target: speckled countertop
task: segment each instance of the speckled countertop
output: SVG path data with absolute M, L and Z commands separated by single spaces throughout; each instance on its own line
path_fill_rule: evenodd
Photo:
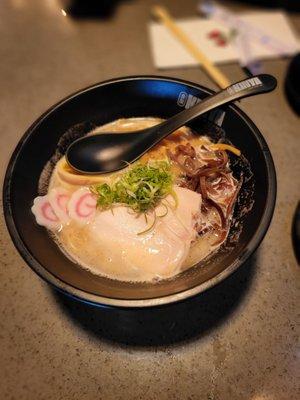
M 115 311 L 101 310 L 74 303 L 55 292 L 28 268 L 13 246 L 1 215 L 0 228 L 1 262 L 0 283 L 0 399 L 81 399 L 123 399 L 288 400 L 300 398 L 300 352 L 299 333 L 300 268 L 296 263 L 291 244 L 291 221 L 300 193 L 300 123 L 286 103 L 282 86 L 287 62 L 282 60 L 264 62 L 265 71 L 275 75 L 279 81 L 279 88 L 265 100 L 263 96 L 243 101 L 241 106 L 263 132 L 273 154 L 278 174 L 278 200 L 273 222 L 260 248 L 248 263 L 223 283 L 192 301 L 153 312 Z M 146 26 L 151 0 L 133 0 L 120 3 L 113 18 L 105 21 L 74 21 L 60 14 L 59 0 L 2 0 L 0 6 L 0 134 L 1 139 L 0 168 L 2 178 L 11 152 L 28 126 L 51 105 L 72 92 L 95 82 L 122 75 L 155 74 L 149 47 Z M 162 73 L 214 87 L 199 68 L 163 71 Z M 198 1 L 163 1 L 176 16 L 192 16 Z M 244 75 L 236 64 L 221 67 L 233 82 Z M 300 29 L 300 16 L 291 15 L 295 28 Z

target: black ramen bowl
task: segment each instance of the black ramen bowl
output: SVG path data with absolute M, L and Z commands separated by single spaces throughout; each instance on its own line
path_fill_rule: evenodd
M 37 274 L 63 292 L 85 302 L 105 306 L 128 307 L 144 307 L 157 306 L 182 300 L 200 293 L 222 281 L 244 263 L 260 244 L 269 226 L 274 209 L 276 194 L 276 178 L 274 166 L 269 149 L 262 135 L 252 121 L 237 106 L 229 106 L 194 121 L 190 126 L 197 132 L 222 136 L 241 150 L 247 161 L 232 160 L 234 175 L 243 175 L 244 183 L 235 212 L 234 222 L 227 242 L 219 251 L 204 262 L 180 274 L 174 278 L 154 283 L 132 283 L 113 280 L 92 274 L 67 258 L 51 238 L 46 229 L 37 224 L 31 210 L 33 199 L 39 194 L 38 189 L 39 179 L 44 166 L 57 150 L 58 142 L 62 153 L 65 149 L 60 138 L 67 132 L 78 136 L 94 125 L 100 125 L 124 117 L 155 116 L 166 118 L 192 105 L 213 92 L 194 83 L 169 78 L 150 76 L 140 76 L 117 79 L 98 84 L 75 93 L 51 108 L 30 127 L 18 144 L 9 162 L 4 183 L 4 212 L 7 225 L 14 244 L 24 259 Z M 222 121 L 222 129 L 217 125 Z

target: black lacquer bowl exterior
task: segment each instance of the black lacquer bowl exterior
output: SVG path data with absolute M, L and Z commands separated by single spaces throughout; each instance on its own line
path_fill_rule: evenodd
M 210 258 L 204 266 L 197 266 L 179 275 L 174 279 L 162 281 L 154 284 L 121 282 L 93 275 L 68 259 L 50 237 L 46 229 L 36 224 L 35 219 L 30 210 L 34 199 L 38 194 L 38 183 L 41 172 L 44 166 L 54 153 L 61 135 L 71 127 L 79 123 L 93 122 L 103 124 L 122 117 L 155 116 L 166 118 L 182 110 L 187 104 L 210 94 L 210 90 L 193 83 L 171 78 L 151 76 L 138 76 L 117 79 L 97 84 L 76 93 L 63 100 L 42 115 L 28 130 L 17 145 L 8 166 L 4 183 L 4 212 L 7 225 L 14 244 L 24 259 L 35 272 L 58 289 L 69 295 L 86 302 L 103 306 L 128 307 L 152 307 L 179 301 L 198 294 L 222 281 L 246 261 L 262 241 L 270 223 L 275 205 L 276 191 L 276 177 L 273 161 L 268 147 L 262 135 L 252 121 L 236 106 L 226 107 L 225 117 L 222 126 L 228 139 L 241 150 L 250 163 L 255 182 L 253 197 L 254 202 L 251 210 L 244 218 L 242 231 L 236 244 L 227 251 L 221 252 Z M 201 118 L 191 124 L 195 130 L 204 122 Z

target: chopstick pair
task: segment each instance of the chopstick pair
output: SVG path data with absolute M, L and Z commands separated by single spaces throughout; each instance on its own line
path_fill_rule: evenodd
M 219 87 L 223 89 L 231 85 L 231 83 L 226 76 L 222 73 L 220 69 L 215 66 L 200 50 L 197 46 L 179 27 L 165 8 L 157 5 L 153 7 L 152 11 L 153 15 L 165 25 L 169 30 L 184 46 L 189 52 L 201 65 L 206 72 L 210 77 Z

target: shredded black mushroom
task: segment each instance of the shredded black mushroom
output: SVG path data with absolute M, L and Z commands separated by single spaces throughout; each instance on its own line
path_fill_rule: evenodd
M 214 224 L 211 226 L 201 223 L 195 226 L 200 236 L 213 229 L 217 239 L 214 244 L 218 244 L 223 242 L 227 235 L 234 206 L 240 189 L 242 185 L 242 178 L 239 182 L 233 177 L 229 165 L 227 151 L 211 151 L 207 146 L 202 145 L 198 151 L 189 143 L 185 145 L 181 144 L 176 147 L 174 152 L 168 151 L 169 158 L 179 167 L 183 174 L 179 182 L 180 185 L 194 191 L 199 192 L 202 196 L 202 212 L 206 213 L 210 210 L 215 210 L 219 218 L 219 224 Z

